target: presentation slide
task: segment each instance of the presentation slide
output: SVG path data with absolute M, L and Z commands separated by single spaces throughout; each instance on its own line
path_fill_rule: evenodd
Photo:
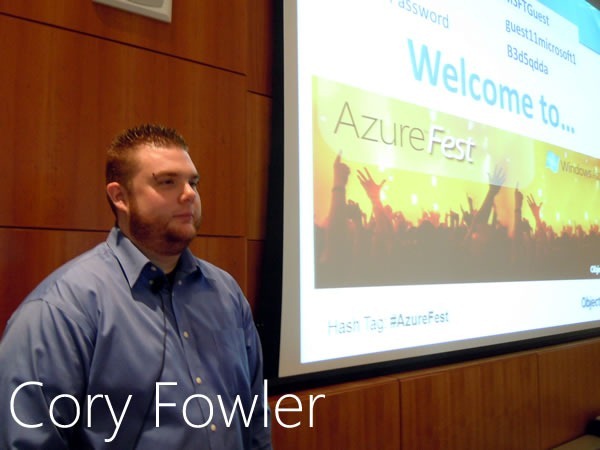
M 598 328 L 600 323 L 600 150 L 599 140 L 600 12 L 584 1 L 464 0 L 298 0 L 285 5 L 285 185 L 283 293 L 279 373 L 281 377 L 423 356 Z

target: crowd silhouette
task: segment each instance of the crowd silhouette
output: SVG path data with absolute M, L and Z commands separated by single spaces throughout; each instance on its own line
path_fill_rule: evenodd
M 424 211 L 416 222 L 407 220 L 402 210 L 396 210 L 381 201 L 381 191 L 387 180 L 376 181 L 366 167 L 357 171 L 356 176 L 371 203 L 372 211 L 368 218 L 357 202 L 346 198 L 346 189 L 351 173 L 350 167 L 342 161 L 341 152 L 335 159 L 333 166 L 333 183 L 328 217 L 324 223 L 315 225 L 315 278 L 317 287 L 332 287 L 534 280 L 591 278 L 598 276 L 590 272 L 590 266 L 600 261 L 600 232 L 596 223 L 585 229 L 580 225 L 566 226 L 556 231 L 542 219 L 543 202 L 537 202 L 532 194 L 526 196 L 517 188 L 503 187 L 507 174 L 497 167 L 490 175 L 485 197 L 481 205 L 475 205 L 472 196 L 466 191 L 466 208 L 460 205 L 460 212 L 449 209 L 445 211 Z M 497 221 L 498 211 L 494 201 L 501 189 L 511 189 L 514 193 L 512 223 L 508 226 Z M 526 197 L 527 207 L 536 223 L 530 223 L 523 215 L 523 204 Z

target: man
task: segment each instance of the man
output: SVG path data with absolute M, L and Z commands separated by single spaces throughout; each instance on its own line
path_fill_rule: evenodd
M 110 145 L 106 169 L 106 194 L 117 221 L 106 242 L 69 262 L 43 281 L 25 300 L 9 322 L 0 344 L 0 449 L 20 449 L 103 448 L 128 449 L 271 449 L 268 412 L 263 385 L 261 347 L 248 303 L 231 275 L 194 256 L 187 247 L 197 233 L 201 218 L 201 203 L 197 188 L 199 177 L 184 140 L 175 130 L 153 125 L 144 125 L 126 131 Z

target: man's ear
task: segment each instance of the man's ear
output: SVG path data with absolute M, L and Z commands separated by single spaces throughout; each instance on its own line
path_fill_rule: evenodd
M 129 214 L 129 201 L 126 189 L 118 182 L 112 182 L 107 184 L 106 189 L 107 195 L 117 211 L 125 214 Z

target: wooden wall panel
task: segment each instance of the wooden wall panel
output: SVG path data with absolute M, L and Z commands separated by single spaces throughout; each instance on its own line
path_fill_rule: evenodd
M 247 125 L 246 129 L 247 141 L 247 164 L 248 170 L 247 177 L 247 234 L 249 239 L 265 239 L 267 213 L 268 173 L 271 139 L 270 130 L 271 108 L 271 99 L 250 93 L 247 96 Z
M 258 301 L 259 289 L 260 287 L 261 265 L 264 249 L 264 242 L 259 240 L 247 240 L 247 265 L 248 269 L 247 276 L 247 297 L 254 311 Z
M 583 433 L 587 422 L 600 414 L 600 390 L 598 386 L 598 376 L 600 372 L 600 339 L 591 340 L 547 349 L 539 352 L 540 381 L 539 395 L 540 399 L 542 448 L 547 448 L 574 439 Z
M 298 394 L 303 406 L 302 413 L 292 412 L 283 412 L 280 416 L 280 421 L 288 425 L 301 421 L 300 427 L 286 428 L 278 424 L 274 411 L 278 397 L 272 397 L 269 402 L 272 411 L 273 445 L 274 449 L 297 450 L 329 450 L 333 449 L 356 450 L 376 449 L 381 450 L 396 450 L 400 449 L 399 408 L 399 384 L 392 378 L 379 378 L 364 382 L 350 383 L 333 388 L 318 389 Z M 316 396 L 324 393 L 325 397 L 314 401 L 313 427 L 310 427 L 308 406 L 311 395 Z M 290 407 L 297 407 L 296 401 L 285 399 L 280 405 Z
M 537 390 L 537 363 L 534 355 L 501 358 L 497 360 L 441 369 L 432 373 L 411 378 L 400 379 L 401 388 L 402 448 L 406 450 L 421 448 L 447 450 L 455 449 L 518 450 L 539 448 L 540 435 L 538 422 L 539 412 L 536 394 Z
M 5 199 L 0 205 L 0 225 L 26 227 L 37 226 L 66 229 L 109 229 L 113 219 L 106 204 L 104 189 L 104 168 L 105 148 L 115 134 L 126 127 L 140 122 L 155 121 L 176 127 L 186 138 L 201 175 L 200 191 L 203 196 L 203 234 L 242 236 L 245 232 L 245 183 L 245 77 L 158 54 L 31 22 L 0 16 L 0 59 L 4 62 L 0 75 L 0 96 L 9 108 L 0 108 L 0 120 L 5 130 L 5 150 L 1 155 L 6 174 L 0 178 L 0 189 Z
M 0 0 L 0 12 L 73 30 L 187 59 L 240 73 L 246 73 L 248 3 L 244 0 L 230 0 L 226 1 L 212 0 L 175 0 L 173 4 L 172 23 L 169 24 L 92 2 L 92 0 L 46 0 L 26 1 Z
M 6 322 L 12 313 L 30 291 L 55 269 L 62 264 L 106 239 L 107 232 L 86 232 L 55 230 L 23 229 L 10 229 L 0 228 L 0 294 L 0 336 L 4 328 Z
M 274 16 L 273 12 L 274 0 L 249 0 L 249 22 L 248 31 L 249 53 L 247 70 L 248 86 L 249 91 L 268 95 L 272 95 L 272 70 L 273 64 Z

